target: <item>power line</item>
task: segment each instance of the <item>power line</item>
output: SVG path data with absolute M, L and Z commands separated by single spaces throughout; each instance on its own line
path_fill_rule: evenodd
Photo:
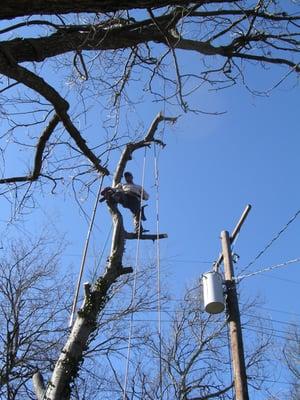
M 296 323 L 285 321 L 278 320 L 266 317 L 259 316 L 257 315 L 244 313 L 243 316 L 253 317 L 258 319 L 273 322 L 271 323 L 276 323 L 289 326 L 297 326 L 298 324 Z
M 259 379 L 264 381 L 265 382 L 272 383 L 283 384 L 290 385 L 294 384 L 292 382 L 282 381 L 268 379 L 264 377 L 254 376 L 250 376 L 251 380 L 255 379 Z
M 284 314 L 297 316 L 300 317 L 300 313 L 292 312 L 284 310 L 280 310 L 272 308 L 264 307 L 260 307 L 260 308 L 265 310 L 270 311 L 276 312 Z
M 210 265 L 215 261 L 211 260 L 185 260 L 183 259 L 175 260 L 161 259 L 166 262 L 177 263 L 196 264 L 210 264 Z
M 284 282 L 292 283 L 298 285 L 300 285 L 300 281 L 296 281 L 291 279 L 281 277 L 270 274 L 269 273 L 267 277 L 273 279 L 278 280 Z M 264 277 L 263 275 L 262 277 Z
M 261 269 L 248 274 L 240 275 L 236 277 L 234 277 L 234 279 L 236 282 L 240 282 L 242 279 L 257 275 L 263 273 L 271 271 L 275 269 L 284 267 L 294 263 L 300 262 L 300 258 L 296 258 L 282 263 L 267 267 Z
M 299 342 L 295 339 L 288 337 L 290 338 L 285 337 L 272 333 L 270 333 L 271 336 L 275 338 L 281 339 L 286 341 L 288 339 L 289 341 L 293 341 L 297 343 Z M 244 327 L 243 330 L 250 331 L 257 333 L 266 334 L 266 332 L 261 330 L 255 329 L 254 329 L 251 327 Z
M 270 241 L 254 258 L 242 271 L 242 273 L 246 270 L 258 260 L 273 244 L 284 232 L 297 217 L 300 213 L 300 208 L 290 219 L 285 225 Z
M 253 324 L 246 323 L 245 325 L 244 323 L 244 329 L 246 329 L 250 326 L 252 328 L 258 329 L 262 328 L 262 329 L 267 331 L 271 331 L 270 333 L 282 334 L 286 335 L 290 335 L 291 332 L 285 330 L 275 329 L 273 327 L 269 327 L 264 325 L 260 326 Z

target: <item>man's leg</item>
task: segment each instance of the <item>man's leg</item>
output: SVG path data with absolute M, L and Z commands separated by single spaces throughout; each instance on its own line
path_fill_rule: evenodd
M 133 220 L 135 231 L 136 233 L 143 232 L 143 229 L 140 218 L 141 211 L 140 206 L 140 201 L 136 196 L 132 196 L 127 194 L 126 197 L 126 202 L 127 208 L 129 208 L 133 215 Z

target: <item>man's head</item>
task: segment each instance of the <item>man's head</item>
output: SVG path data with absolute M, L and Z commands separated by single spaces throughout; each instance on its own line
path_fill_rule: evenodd
M 124 175 L 125 181 L 128 183 L 132 183 L 133 181 L 133 175 L 129 172 L 125 172 Z

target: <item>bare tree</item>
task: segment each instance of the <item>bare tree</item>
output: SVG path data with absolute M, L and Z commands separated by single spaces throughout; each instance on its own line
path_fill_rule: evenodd
M 117 123 L 98 134 L 99 130 L 91 137 L 84 133 L 91 118 L 90 107 L 98 100 L 105 111 L 112 108 L 119 119 L 123 103 L 134 104 L 138 96 L 131 98 L 130 83 L 139 82 L 137 93 L 145 91 L 155 99 L 172 102 L 176 100 L 183 111 L 189 111 L 188 96 L 197 86 L 209 85 L 221 89 L 245 80 L 248 64 L 266 68 L 273 65 L 279 67 L 278 84 L 291 74 L 298 76 L 299 30 L 300 17 L 293 1 L 281 6 L 275 1 L 258 1 L 256 5 L 246 0 L 153 1 L 80 1 L 62 0 L 54 3 L 48 0 L 32 3 L 27 0 L 11 1 L 4 0 L 0 12 L 0 17 L 7 25 L 0 30 L 0 71 L 2 75 L 1 114 L 4 124 L 0 149 L 2 158 L 0 183 L 3 189 L 0 194 L 13 204 L 15 211 L 19 212 L 23 206 L 34 207 L 33 192 L 44 189 L 49 181 L 55 191 L 72 175 L 71 182 L 75 195 L 82 186 L 88 194 L 99 175 L 106 176 L 112 171 L 108 155 L 115 149 L 122 149 L 123 153 L 114 174 L 113 186 L 119 183 L 127 161 L 131 158 L 133 151 L 160 141 L 154 137 L 159 122 L 166 120 L 174 123 L 175 119 L 159 115 L 143 138 L 140 127 L 128 125 L 127 130 L 119 132 Z M 40 400 L 45 396 L 49 399 L 68 399 L 75 379 L 97 329 L 98 317 L 112 294 L 119 277 L 131 272 L 133 268 L 122 266 L 126 240 L 137 239 L 138 235 L 125 232 L 122 217 L 114 201 L 107 202 L 113 220 L 114 228 L 110 255 L 103 275 L 98 277 L 94 285 L 86 285 L 84 301 L 46 388 L 38 378 L 35 392 Z M 19 171 L 20 165 L 11 162 L 8 158 L 12 150 L 25 149 L 27 169 Z M 191 52 L 199 55 L 199 69 L 189 69 L 180 58 L 182 52 Z M 141 240 L 156 240 L 166 236 L 140 235 Z M 74 99 L 75 89 L 79 97 Z
M 134 239 L 155 241 L 166 237 L 166 234 L 157 234 L 131 233 L 126 232 L 123 225 L 123 219 L 113 199 L 108 199 L 107 204 L 113 220 L 114 229 L 113 230 L 111 250 L 107 262 L 105 271 L 102 276 L 98 277 L 94 285 L 86 284 L 84 300 L 75 320 L 68 338 L 55 366 L 51 379 L 46 388 L 41 385 L 37 388 L 37 394 L 38 398 L 42 398 L 38 393 L 42 393 L 45 389 L 45 396 L 49 399 L 69 399 L 71 392 L 71 386 L 78 373 L 89 345 L 97 328 L 97 322 L 99 314 L 104 308 L 107 302 L 110 298 L 114 290 L 114 285 L 122 275 L 132 272 L 132 267 L 123 267 L 123 259 L 125 248 L 125 241 Z M 177 118 L 166 117 L 159 114 L 153 122 L 144 138 L 140 141 L 128 144 L 125 148 L 116 169 L 113 184 L 115 186 L 119 183 L 123 174 L 126 164 L 131 158 L 133 152 L 152 143 L 164 144 L 158 140 L 154 136 L 160 122 L 164 120 L 174 122 Z
M 291 326 L 289 335 L 287 337 L 286 344 L 283 351 L 284 359 L 286 365 L 292 377 L 291 388 L 289 395 L 291 399 L 295 400 L 299 398 L 300 392 L 300 387 L 299 383 L 300 375 L 300 338 L 299 327 L 296 325 Z
M 30 199 L 30 195 L 37 186 L 32 183 L 38 180 L 42 186 L 48 182 L 53 183 L 53 191 L 72 172 L 74 185 L 83 183 L 88 191 L 91 180 L 96 179 L 95 172 L 107 175 L 110 169 L 105 160 L 105 152 L 126 144 L 126 135 L 130 135 L 132 141 L 136 127 L 129 126 L 126 134 L 105 132 L 92 138 L 84 137 L 84 126 L 78 124 L 80 116 L 84 115 L 84 122 L 91 120 L 89 109 L 99 98 L 104 109 L 118 108 L 133 95 L 132 105 L 143 91 L 166 102 L 176 100 L 183 110 L 188 111 L 188 95 L 198 87 L 206 85 L 221 89 L 241 82 L 247 86 L 247 65 L 256 65 L 262 70 L 272 65 L 278 67 L 278 85 L 289 75 L 299 73 L 299 14 L 295 1 L 282 1 L 260 0 L 255 3 L 246 0 L 150 1 L 143 2 L 131 1 L 120 2 L 111 0 L 106 2 L 61 0 L 53 5 L 52 1 L 37 2 L 33 5 L 28 0 L 14 1 L 3 1 L 0 13 L 0 19 L 6 24 L 0 31 L 1 38 L 0 71 L 2 75 L 1 104 L 1 116 L 6 122 L 1 136 L 5 143 L 1 147 L 3 162 L 0 183 L 5 185 L 2 195 L 13 189 L 20 189 L 14 199 L 18 208 Z M 17 168 L 11 171 L 5 158 L 7 146 L 27 150 L 26 163 L 30 162 L 27 171 L 21 171 Z M 197 69 L 189 68 L 180 57 L 184 52 L 191 52 L 198 55 Z M 74 88 L 78 88 L 79 100 L 73 100 Z M 140 90 L 128 91 L 132 81 Z
M 0 325 L 1 329 L 0 342 L 0 396 L 9 400 L 26 399 L 36 399 L 31 379 L 35 373 L 34 385 L 37 389 L 38 396 L 44 397 L 44 390 L 39 390 L 43 382 L 42 373 L 46 379 L 53 369 L 58 355 L 69 332 L 68 324 L 72 290 L 69 279 L 64 278 L 58 267 L 62 248 L 57 248 L 57 241 L 52 241 L 48 235 L 26 242 L 19 239 L 7 242 L 2 249 L 3 255 L 0 260 Z M 130 275 L 125 276 L 116 283 L 110 293 L 110 305 L 99 315 L 96 328 L 89 340 L 89 346 L 84 353 L 85 363 L 80 375 L 72 384 L 72 399 L 97 398 L 100 389 L 107 391 L 107 376 L 91 372 L 96 370 L 94 361 L 122 356 L 127 347 L 128 327 L 128 319 L 133 312 L 154 310 L 154 296 L 153 289 L 149 283 L 153 278 L 154 269 L 150 266 L 139 277 L 140 285 L 133 305 L 127 292 L 131 290 L 132 280 Z M 136 346 L 145 340 L 145 333 L 140 330 L 132 335 Z M 118 297 L 121 290 L 123 294 L 122 301 Z M 103 363 L 102 371 L 109 367 Z
M 32 243 L 25 243 L 21 240 L 15 240 L 6 245 L 3 249 L 5 255 L 0 258 L 0 323 L 1 327 L 0 344 L 0 396 L 9 400 L 28 398 L 33 398 L 31 379 L 33 374 L 38 370 L 48 373 L 54 362 L 66 331 L 66 307 L 69 300 L 65 294 L 65 287 L 60 279 L 56 279 L 58 258 L 60 249 L 50 253 L 49 246 L 49 239 L 40 238 Z M 57 297 L 62 301 L 57 303 Z
M 199 283 L 186 291 L 184 298 L 173 307 L 171 303 L 166 302 L 163 308 L 162 321 L 162 332 L 161 337 L 157 330 L 157 324 L 148 322 L 148 334 L 141 345 L 132 350 L 131 365 L 128 378 L 128 386 L 124 398 L 129 399 L 145 399 L 149 400 L 168 399 L 188 400 L 229 399 L 233 397 L 233 384 L 231 370 L 230 347 L 229 347 L 226 316 L 224 313 L 217 315 L 210 315 L 204 312 L 202 305 L 201 289 Z M 272 348 L 273 343 L 272 334 L 265 333 L 253 335 L 253 343 L 247 329 L 254 325 L 250 317 L 243 325 L 248 345 L 246 355 L 247 373 L 253 396 L 260 392 L 267 394 L 270 384 L 263 381 L 266 377 L 270 378 L 268 367 L 268 361 Z M 114 384 L 109 398 L 120 398 L 123 388 L 125 370 L 120 370 L 117 360 L 112 366 L 113 372 L 110 378 Z M 251 301 L 243 306 L 243 313 L 250 315 L 256 312 L 257 316 L 257 302 Z M 257 318 L 255 322 L 257 327 Z

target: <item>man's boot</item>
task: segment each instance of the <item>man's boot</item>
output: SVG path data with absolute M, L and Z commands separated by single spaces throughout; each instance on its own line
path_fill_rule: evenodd
M 134 215 L 134 219 L 135 233 L 138 234 L 142 234 L 146 232 L 150 232 L 149 231 L 144 229 L 140 221 L 139 216 L 140 215 Z
M 145 205 L 141 207 L 141 219 L 142 221 L 146 221 L 147 220 L 144 213 L 144 208 L 148 206 L 146 205 Z

